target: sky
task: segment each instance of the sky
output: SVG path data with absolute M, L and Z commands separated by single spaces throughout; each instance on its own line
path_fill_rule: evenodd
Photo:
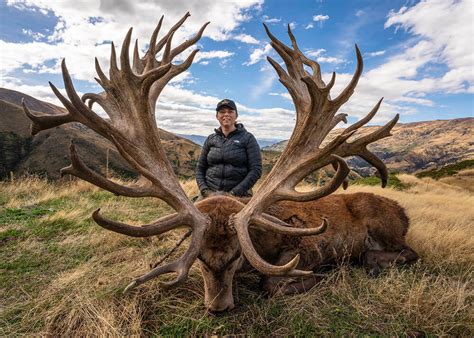
M 174 46 L 194 35 L 205 22 L 211 21 L 200 41 L 176 59 L 177 64 L 195 48 L 200 49 L 191 68 L 169 83 L 158 99 L 156 113 L 158 126 L 169 131 L 182 134 L 209 135 L 218 124 L 215 118 L 215 106 L 220 99 L 229 98 L 237 102 L 240 122 L 259 139 L 283 140 L 290 137 L 295 120 L 294 104 L 265 57 L 270 56 L 282 62 L 270 45 L 262 23 L 266 23 L 274 35 L 289 45 L 287 30 L 289 24 L 301 49 L 309 57 L 320 63 L 324 79 L 328 81 L 333 71 L 337 72 L 336 83 L 331 94 L 334 98 L 349 82 L 356 65 L 354 43 L 358 44 L 364 59 L 364 71 L 354 95 L 339 111 L 349 114 L 350 124 L 366 115 L 381 97 L 386 98 L 373 122 L 380 125 L 399 113 L 401 123 L 474 116 L 474 0 L 431 0 L 427 1 L 393 0 L 304 0 L 294 1 L 272 0 L 171 0 L 0 0 L 0 87 L 21 91 L 38 99 L 60 104 L 49 87 L 48 80 L 63 90 L 60 62 L 65 58 L 78 93 L 100 92 L 101 88 L 95 81 L 94 57 L 98 57 L 103 69 L 108 69 L 111 40 L 119 50 L 128 28 L 134 27 L 132 39 L 137 39 L 143 56 L 152 31 L 163 14 L 164 19 L 160 37 L 189 10 L 191 15 L 174 37 Z

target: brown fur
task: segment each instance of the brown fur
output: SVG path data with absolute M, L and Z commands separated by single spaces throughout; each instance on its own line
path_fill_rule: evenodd
M 329 222 L 329 228 L 321 235 L 302 237 L 293 237 L 252 229 L 251 233 L 254 246 L 263 258 L 275 264 L 285 264 L 299 252 L 301 259 L 297 268 L 316 271 L 322 267 L 343 261 L 361 261 L 372 275 L 377 275 L 381 269 L 395 263 L 411 263 L 419 257 L 405 242 L 409 221 L 403 209 L 396 202 L 383 197 L 368 193 L 357 193 L 353 194 L 335 194 L 311 202 L 280 202 L 268 208 L 266 212 L 283 220 L 295 227 L 318 227 L 325 217 Z M 228 196 L 213 196 L 197 203 L 197 208 L 211 218 L 211 225 L 205 235 L 204 244 L 199 257 L 206 288 L 206 304 L 211 311 L 223 311 L 233 307 L 232 288 L 232 281 L 235 271 L 243 266 L 244 262 L 235 230 L 228 222 L 231 215 L 240 211 L 244 205 L 245 200 L 237 200 Z M 271 294 L 280 292 L 285 294 L 303 292 L 315 285 L 320 279 L 312 277 L 283 284 L 284 277 L 264 277 L 262 286 Z

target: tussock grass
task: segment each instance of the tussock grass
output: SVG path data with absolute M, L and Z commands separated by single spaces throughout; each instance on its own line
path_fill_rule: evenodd
M 81 181 L 50 183 L 34 177 L 0 184 L 0 336 L 31 335 L 102 335 L 159 335 L 164 336 L 246 334 L 258 336 L 273 335 L 383 335 L 398 336 L 419 334 L 473 336 L 474 214 L 472 191 L 441 181 L 399 174 L 398 179 L 409 188 L 398 190 L 359 185 L 350 187 L 346 193 L 361 191 L 376 193 L 398 201 L 406 209 L 411 221 L 407 241 L 423 258 L 411 268 L 390 268 L 377 279 L 369 278 L 361 268 L 345 265 L 328 272 L 322 283 L 305 294 L 288 297 L 264 298 L 258 288 L 258 276 L 249 273 L 237 277 L 235 289 L 236 310 L 220 316 L 209 316 L 204 312 L 202 280 L 197 267 L 193 267 L 187 281 L 177 288 L 166 290 L 159 286 L 159 280 L 154 280 L 124 296 L 121 291 L 133 278 L 142 274 L 174 245 L 185 231 L 180 230 L 150 239 L 134 239 L 104 230 L 90 220 L 91 212 L 100 206 L 105 216 L 135 224 L 143 224 L 171 211 L 164 203 L 149 198 L 137 199 L 117 197 Z M 182 183 L 189 196 L 197 196 L 198 190 L 193 180 Z M 311 186 L 300 186 L 298 190 L 309 190 Z

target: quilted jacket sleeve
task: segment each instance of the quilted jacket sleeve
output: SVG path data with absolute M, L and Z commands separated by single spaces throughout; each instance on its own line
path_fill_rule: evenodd
M 236 186 L 230 192 L 237 196 L 241 196 L 246 194 L 246 192 L 250 190 L 261 176 L 262 172 L 262 161 L 260 148 L 254 136 L 251 133 L 247 143 L 246 149 L 248 162 L 247 165 L 249 170 L 245 178 Z
M 195 174 L 196 174 L 196 179 L 199 189 L 201 193 L 206 189 L 210 189 L 208 187 L 205 179 L 206 175 L 206 171 L 208 167 L 207 158 L 210 146 L 209 145 L 209 137 L 208 137 L 205 142 L 204 144 L 200 155 L 198 161 Z

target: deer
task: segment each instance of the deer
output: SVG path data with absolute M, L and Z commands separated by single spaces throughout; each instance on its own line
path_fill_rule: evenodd
M 105 218 L 98 209 L 92 213 L 93 220 L 105 229 L 128 236 L 142 238 L 161 235 L 179 228 L 188 228 L 191 239 L 187 248 L 180 257 L 170 262 L 153 266 L 150 271 L 135 279 L 125 288 L 125 292 L 162 275 L 175 274 L 174 278 L 159 283 L 164 287 L 174 287 L 185 281 L 193 264 L 198 261 L 204 284 L 206 309 L 211 312 L 222 312 L 234 308 L 233 281 L 238 270 L 251 268 L 262 276 L 262 290 L 270 295 L 302 293 L 317 285 L 321 278 L 316 273 L 321 267 L 347 259 L 361 262 L 370 274 L 376 276 L 381 269 L 396 264 L 411 264 L 418 259 L 417 253 L 405 243 L 409 222 L 406 212 L 395 201 L 369 193 L 333 194 L 340 186 L 347 188 L 347 177 L 350 170 L 344 158 L 357 155 L 375 167 L 385 188 L 388 177 L 387 169 L 383 162 L 366 147 L 370 144 L 387 137 L 399 118 L 398 114 L 388 123 L 369 134 L 357 137 L 357 132 L 374 117 L 382 102 L 382 98 L 366 116 L 343 130 L 325 146 L 321 145 L 329 132 L 342 122 L 347 123 L 347 114 L 336 112 L 353 94 L 362 72 L 363 62 L 359 48 L 355 45 L 357 64 L 353 77 L 341 93 L 334 98 L 329 95 L 337 77 L 334 71 L 328 83 L 323 82 L 320 65 L 301 51 L 289 26 L 291 47 L 280 41 L 264 26 L 272 46 L 283 61 L 284 67 L 272 58 L 266 57 L 294 102 L 296 114 L 295 127 L 287 144 L 277 162 L 251 198 L 243 199 L 223 194 L 216 194 L 195 203 L 188 198 L 172 168 L 163 148 L 155 114 L 156 100 L 169 81 L 190 67 L 198 50 L 193 50 L 180 64 L 173 63 L 174 59 L 199 40 L 209 22 L 205 23 L 194 36 L 172 48 L 172 37 L 189 16 L 189 11 L 158 41 L 158 37 L 163 21 L 163 15 L 152 33 L 147 51 L 141 56 L 136 40 L 131 61 L 129 56 L 132 28 L 126 33 L 118 60 L 112 41 L 108 78 L 95 58 L 96 80 L 103 89 L 102 93 L 88 93 L 78 97 L 64 59 L 61 64 L 66 97 L 50 82 L 52 90 L 68 112 L 57 115 L 40 115 L 29 110 L 24 99 L 22 103 L 25 114 L 32 120 L 32 134 L 67 123 L 79 122 L 110 141 L 139 174 L 139 179 L 130 183 L 117 183 L 90 169 L 81 159 L 73 141 L 70 146 L 71 165 L 60 170 L 62 175 L 70 174 L 117 195 L 136 198 L 149 197 L 160 199 L 173 208 L 174 212 L 147 224 L 136 226 Z M 307 175 L 329 165 L 333 166 L 335 173 L 327 184 L 306 192 L 299 191 L 295 188 Z M 107 113 L 107 118 L 100 117 L 92 108 L 96 103 Z

